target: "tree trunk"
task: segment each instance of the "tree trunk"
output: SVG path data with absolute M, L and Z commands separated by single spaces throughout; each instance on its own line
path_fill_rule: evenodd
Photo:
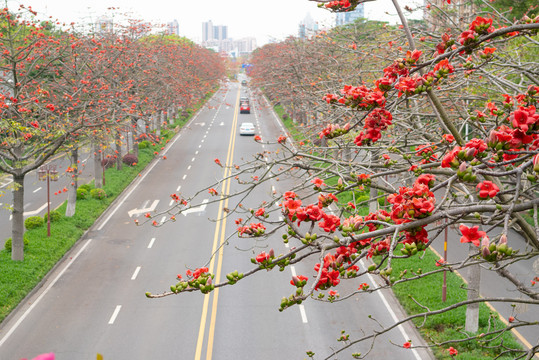
M 467 291 L 467 299 L 472 300 L 476 299 L 480 297 L 480 286 L 481 270 L 480 266 L 477 264 L 469 267 Z M 466 314 L 465 331 L 475 333 L 478 331 L 479 309 L 479 303 L 468 304 L 466 310 Z M 469 254 L 473 254 L 477 252 L 477 248 L 471 244 L 469 246 Z
M 117 158 L 116 156 L 116 167 L 119 172 L 122 168 L 122 144 L 121 135 L 120 131 L 117 131 L 116 134 L 116 138 L 115 145 Z
M 24 261 L 24 180 L 25 174 L 21 175 L 14 175 L 13 178 L 14 187 L 12 191 L 13 195 L 12 226 L 12 260 L 17 261 Z
M 138 141 L 137 143 L 136 138 L 138 134 L 138 127 L 139 126 L 135 125 L 132 130 L 130 134 L 131 134 L 132 143 L 133 147 L 133 154 L 138 158 L 139 151 L 138 145 Z M 136 122 L 135 124 L 137 124 Z
M 161 128 L 165 118 L 165 114 L 163 110 L 161 110 L 160 114 L 156 114 L 156 133 L 157 137 L 160 137 L 161 135 Z
M 72 186 L 69 188 L 67 205 L 65 215 L 67 217 L 72 217 L 75 213 L 76 209 L 76 205 L 78 184 L 78 177 L 79 173 L 78 162 L 78 147 L 71 151 L 71 166 L 73 170 Z
M 93 145 L 94 157 L 94 182 L 95 188 L 102 188 L 103 184 L 103 172 L 101 160 L 101 153 L 99 148 L 99 145 L 96 141 Z

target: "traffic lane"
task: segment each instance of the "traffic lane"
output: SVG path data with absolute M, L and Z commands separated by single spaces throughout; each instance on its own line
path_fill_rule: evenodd
M 278 309 L 281 298 L 293 294 L 296 288 L 290 285 L 291 275 L 306 275 L 313 281 L 313 270 L 316 258 L 286 268 L 283 273 L 275 269 L 269 274 L 264 271 L 242 281 L 231 288 L 223 288 L 220 292 L 215 334 L 214 358 L 219 359 L 231 358 L 230 354 L 234 354 L 236 358 L 247 359 L 254 353 L 260 354 L 257 358 L 273 358 L 277 355 L 292 358 L 303 355 L 309 350 L 319 354 L 328 354 L 331 348 L 338 348 L 340 344 L 336 340 L 340 335 L 341 330 L 346 329 L 353 339 L 380 329 L 378 322 L 388 326 L 394 323 L 387 310 L 380 308 L 380 299 L 378 294 L 371 296 L 366 295 L 335 304 L 320 303 L 310 299 L 299 305 L 294 306 L 279 314 Z M 232 237 L 224 251 L 223 275 L 236 270 L 244 272 L 252 268 L 249 261 L 262 251 L 268 252 L 270 248 L 274 248 L 276 254 L 286 253 L 290 250 L 284 245 L 279 235 L 285 231 L 279 231 L 268 240 L 250 239 L 239 239 L 234 236 L 234 227 L 233 223 L 227 227 L 233 229 L 228 232 Z M 409 330 L 406 339 L 398 329 L 379 337 L 371 352 L 372 357 L 393 357 L 402 353 L 405 359 L 417 359 L 413 352 L 397 347 L 387 347 L 388 340 L 401 344 L 415 337 Z M 356 290 L 359 283 L 368 281 L 373 288 L 375 286 L 370 280 L 360 279 L 345 281 L 351 285 L 342 285 L 337 289 L 346 293 Z M 371 343 L 367 342 L 344 352 L 349 355 L 359 350 L 364 353 L 369 349 Z M 358 319 L 351 324 L 350 318 Z M 415 336 L 416 345 L 420 341 Z M 261 199 L 252 203 L 260 203 Z M 373 321 L 370 316 L 379 322 Z M 309 281 L 307 288 L 311 286 Z
M 159 229 L 160 233 L 166 232 L 169 236 L 159 236 L 166 239 L 161 241 L 161 246 L 167 249 L 159 251 L 161 255 L 159 259 L 149 259 L 142 268 L 153 267 L 141 273 L 141 279 L 148 276 L 150 272 L 154 272 L 153 281 L 150 285 L 159 286 L 161 290 L 166 289 L 175 282 L 173 274 L 181 273 L 181 270 L 185 270 L 185 265 L 190 263 L 196 266 L 205 263 L 211 253 L 212 226 L 208 226 L 208 220 L 204 215 L 216 214 L 218 205 L 209 203 L 204 214 L 192 213 L 184 217 L 180 214 L 177 221 L 166 225 Z M 204 297 L 192 296 L 194 303 L 190 306 L 184 306 L 185 299 L 178 302 L 183 309 L 178 313 L 183 314 L 187 309 L 188 315 L 183 317 L 181 322 L 173 321 L 169 326 L 171 334 L 183 333 L 196 334 L 200 320 L 200 303 Z M 173 308 L 177 305 L 169 301 L 170 306 L 158 306 L 159 312 L 158 316 L 165 322 L 169 319 L 175 320 Z M 143 328 L 151 327 L 155 319 L 155 313 L 146 320 L 130 317 L 131 324 L 126 327 L 138 326 L 142 323 Z M 113 354 L 125 354 L 129 352 L 129 343 L 123 346 L 120 341 L 113 341 L 116 345 L 109 347 Z M 181 354 L 191 356 L 193 340 L 189 337 L 185 337 L 185 344 L 180 344 L 183 340 L 176 342 L 176 346 L 186 350 Z M 191 189 L 200 186 L 200 181 L 193 180 L 186 180 L 185 189 Z M 188 326 L 195 325 L 196 329 L 186 329 L 185 321 L 189 321 Z M 161 331 L 156 333 L 159 338 L 163 337 L 162 333 L 164 326 Z M 154 299 L 153 302 L 160 302 L 165 299 Z M 180 296 L 189 296 L 189 294 L 183 294 Z M 195 174 L 199 173 L 195 167 Z M 208 166 L 201 167 L 207 170 Z M 159 264 L 157 267 L 150 264 Z M 170 349 L 169 345 L 164 349 Z M 217 168 L 215 164 L 211 166 Z M 155 174 L 158 178 L 160 174 Z M 155 280 L 155 275 L 159 280 Z M 156 350 L 160 352 L 166 350 Z M 163 356 L 167 355 L 166 351 Z
M 333 336 L 327 336 L 333 331 L 336 338 L 340 336 L 340 331 L 344 328 L 349 329 L 356 337 L 370 331 L 379 330 L 376 323 L 367 317 L 371 313 L 379 321 L 391 326 L 392 320 L 385 310 L 378 314 L 376 309 L 380 302 L 379 298 L 371 297 L 369 301 L 363 299 L 362 304 L 366 309 L 375 309 L 370 313 L 355 314 L 354 318 L 363 320 L 358 322 L 362 326 L 350 325 L 349 303 L 315 305 L 315 300 L 308 300 L 303 304 L 286 310 L 287 316 L 277 312 L 281 296 L 288 296 L 295 291 L 295 287 L 290 286 L 289 281 L 299 268 L 305 270 L 298 274 L 312 275 L 315 260 L 303 263 L 288 267 L 281 275 L 281 279 L 275 280 L 275 274 L 258 274 L 250 281 L 243 281 L 235 286 L 244 289 L 227 290 L 223 289 L 219 298 L 219 311 L 217 316 L 214 358 L 230 358 L 225 354 L 235 354 L 237 358 L 247 358 L 257 349 L 268 349 L 261 358 L 269 358 L 277 355 L 291 357 L 304 355 L 306 350 L 311 350 L 317 353 L 327 353 L 330 348 L 338 346 Z M 228 232 L 233 236 L 225 250 L 225 257 L 223 261 L 223 274 L 236 270 L 249 269 L 250 259 L 260 252 L 274 248 L 277 254 L 281 253 L 283 243 L 279 236 L 275 234 L 269 241 L 258 241 L 251 239 L 235 239 L 234 233 L 235 225 L 231 223 L 232 230 Z M 407 340 L 396 330 L 379 338 L 371 353 L 378 356 L 395 355 L 395 351 L 402 348 L 387 348 L 384 341 L 396 337 L 402 344 Z M 243 200 L 245 207 L 257 209 L 266 198 L 259 189 L 251 198 Z M 236 324 L 237 330 L 225 328 L 229 324 Z M 241 190 L 234 183 L 232 192 Z M 409 358 L 418 358 L 408 350 Z M 332 312 L 331 320 L 328 322 L 328 310 Z M 235 251 L 235 247 L 249 251 Z M 245 150 L 238 147 L 237 152 Z M 314 320 L 306 321 L 312 316 Z M 297 321 L 292 320 L 295 315 Z M 371 324 L 371 328 L 364 324 Z M 260 143 L 255 145 L 260 148 Z M 356 289 L 346 289 L 352 291 Z
M 220 106 L 215 110 L 205 111 L 196 118 L 192 120 L 190 124 L 175 137 L 156 161 L 146 170 L 142 176 L 139 187 L 144 189 L 145 197 L 130 197 L 126 199 L 124 208 L 120 211 L 127 213 L 133 220 L 137 220 L 141 223 L 148 219 L 143 217 L 146 213 L 158 217 L 157 221 L 161 222 L 161 216 L 157 216 L 158 213 L 166 211 L 177 204 L 169 195 L 182 193 L 189 194 L 184 187 L 185 181 L 196 172 L 196 167 L 204 153 L 201 148 L 205 137 L 220 110 Z M 149 176 L 149 172 L 161 174 L 158 176 Z M 166 218 L 171 218 L 169 213 Z
M 115 279 L 115 274 L 119 272 L 117 269 L 123 267 L 119 264 L 124 258 L 124 256 L 120 256 L 114 259 L 115 253 L 113 248 L 102 246 L 107 250 L 101 255 L 97 257 L 101 259 L 110 259 L 106 263 L 89 266 L 83 273 L 91 274 L 90 269 L 96 268 L 99 272 L 107 274 L 113 272 L 113 276 L 108 276 L 106 280 L 113 280 L 112 284 L 106 286 L 112 291 L 115 290 L 119 287 L 114 285 L 115 280 L 120 280 L 126 278 L 123 274 L 120 279 Z M 106 229 L 103 233 L 110 235 L 108 242 L 106 237 L 100 242 L 106 244 L 110 242 L 113 245 L 121 247 L 136 237 L 136 235 L 133 235 L 126 238 L 121 238 L 126 234 L 124 230 L 119 233 L 114 233 L 114 231 Z M 86 288 L 93 289 L 93 292 L 112 294 L 110 291 L 97 291 L 109 281 L 104 281 L 103 277 L 97 276 L 93 274 L 90 279 L 84 279 L 80 281 L 76 281 L 77 285 L 83 283 Z M 72 351 L 69 349 L 62 348 L 62 344 L 61 342 L 57 348 L 51 339 L 45 339 L 41 334 L 47 334 L 46 329 L 41 330 L 37 329 L 33 333 L 39 335 L 35 336 L 43 341 L 41 342 L 35 339 L 34 343 L 36 347 L 40 345 L 46 346 L 49 344 L 48 348 L 55 348 L 60 353 L 64 351 L 68 352 Z M 69 309 L 69 304 L 73 304 L 73 301 L 69 301 L 70 296 L 66 295 L 57 295 L 56 298 L 61 299 L 66 299 L 68 303 L 63 303 L 59 301 L 54 304 L 59 306 L 56 309 L 60 310 L 65 309 Z M 56 314 L 46 321 L 41 321 L 40 324 L 52 323 L 53 320 L 57 320 L 59 324 L 64 322 L 58 319 L 63 319 L 57 311 L 52 311 L 48 314 Z M 65 276 L 55 285 L 55 288 L 59 288 L 64 281 L 70 282 L 66 280 L 70 272 L 66 272 Z M 124 268 L 124 272 L 127 271 L 129 273 L 132 269 L 133 265 L 129 262 Z M 83 349 L 85 345 L 73 340 L 73 344 L 78 344 L 77 348 Z M 90 320 L 97 317 L 89 307 Z M 88 337 L 92 339 L 96 339 L 96 333 L 83 336 L 84 338 Z M 80 319 L 84 318 L 84 316 L 80 317 L 67 315 L 67 319 L 73 318 Z M 108 304 L 104 308 L 113 309 L 113 304 L 112 303 Z M 23 325 L 34 323 L 39 323 L 36 321 L 26 321 Z M 90 346 L 90 352 L 96 351 L 94 346 Z M 90 282 L 94 279 L 98 279 L 96 284 Z M 114 264 L 114 268 L 108 268 L 109 264 Z M 111 301 L 109 300 L 114 297 L 108 297 L 104 301 Z M 103 301 L 100 301 L 101 305 L 99 306 L 103 306 Z M 27 354 L 21 354 L 21 356 L 27 356 Z M 63 338 L 60 336 L 55 336 L 58 338 Z M 72 350 L 73 351 L 83 351 L 81 350 Z M 101 314 L 101 316 L 107 316 L 105 313 L 105 315 Z M 112 230 L 116 227 L 112 226 Z M 45 299 L 42 303 L 46 303 Z M 57 328 L 61 328 L 58 324 Z M 86 320 L 81 322 L 86 323 Z M 37 313 L 36 311 L 32 315 Z M 99 329 L 99 324 L 97 328 Z
M 108 337 L 99 340 L 98 347 L 106 358 L 169 358 L 174 354 L 182 358 L 193 358 L 195 349 L 193 345 L 196 341 L 200 321 L 203 298 L 200 294 L 183 294 L 160 299 L 146 299 L 145 292 L 159 293 L 168 290 L 171 285 L 177 283 L 176 274 L 185 275 L 186 267 L 193 269 L 207 261 L 207 254 L 211 253 L 211 242 L 206 240 L 211 238 L 213 230 L 207 224 L 208 220 L 204 215 L 190 214 L 185 217 L 181 216 L 177 221 L 156 229 L 153 238 L 141 243 L 142 252 L 136 256 L 132 265 L 133 275 L 137 267 L 141 267 L 135 279 L 129 282 L 135 284 L 132 289 L 121 296 L 122 311 Z M 216 206 L 208 206 L 207 215 L 216 212 Z M 141 346 L 132 346 L 140 340 Z

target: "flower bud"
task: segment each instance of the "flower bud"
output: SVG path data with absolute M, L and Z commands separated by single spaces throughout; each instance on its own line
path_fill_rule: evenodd
M 269 251 L 268 256 L 269 254 L 269 258 L 273 258 L 275 257 L 274 253 L 274 249 L 272 247 Z
M 533 160 L 533 170 L 537 173 L 539 173 L 539 154 L 535 155 L 535 156 Z
M 467 166 L 466 162 L 462 162 L 459 167 L 459 172 L 460 170 L 463 174 L 466 171 L 467 167 Z
M 473 158 L 475 154 L 476 150 L 475 148 L 468 148 L 466 152 L 466 157 L 469 158 Z
M 507 244 L 507 238 L 506 234 L 502 234 L 500 238 L 499 244 Z

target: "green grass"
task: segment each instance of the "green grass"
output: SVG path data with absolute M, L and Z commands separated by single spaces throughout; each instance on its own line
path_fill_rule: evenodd
M 421 313 L 426 310 L 417 304 L 419 303 L 433 310 L 441 309 L 467 299 L 464 280 L 454 273 L 447 272 L 447 294 L 446 303 L 442 302 L 442 288 L 443 274 L 441 273 L 426 277 L 419 281 L 412 281 L 394 285 L 393 291 L 402 306 L 409 315 Z M 505 332 L 501 337 L 493 340 L 493 336 L 476 339 L 463 343 L 452 343 L 439 347 L 433 346 L 433 352 L 438 360 L 452 359 L 447 350 L 451 345 L 460 352 L 456 357 L 460 360 L 482 360 L 493 359 L 500 354 L 500 348 L 495 347 L 503 340 L 504 345 L 513 349 L 523 349 L 511 332 Z M 447 341 L 466 338 L 464 331 L 466 307 L 461 307 L 454 310 L 430 317 L 423 323 L 423 318 L 414 321 L 424 339 L 431 345 Z M 405 271 L 409 277 L 418 272 L 424 273 L 438 269 L 435 264 L 438 258 L 431 250 L 427 250 L 421 257 L 417 255 L 409 258 L 392 260 L 393 276 L 398 275 Z M 478 334 L 487 333 L 497 329 L 505 329 L 505 325 L 499 318 L 498 314 L 494 312 L 485 304 L 480 304 L 479 328 Z M 358 205 L 358 215 L 368 215 L 368 206 L 361 206 L 360 202 L 369 200 L 369 189 L 365 185 L 365 190 L 348 191 L 337 195 L 340 204 L 346 204 L 354 199 Z M 274 109 L 296 141 L 304 140 L 295 124 L 289 119 L 283 120 L 284 109 L 277 105 Z M 325 180 L 326 184 L 334 187 L 337 183 L 337 176 Z M 510 353 L 496 359 L 514 359 L 516 353 Z M 529 216 L 528 221 L 534 220 Z
M 5 250 L 0 250 L 0 321 L 1 323 L 20 302 L 43 278 L 96 220 L 149 163 L 155 156 L 154 152 L 159 150 L 165 145 L 166 141 L 174 136 L 174 131 L 162 131 L 161 142 L 144 149 L 139 149 L 139 160 L 136 166 L 123 165 L 120 171 L 115 168 L 110 168 L 105 171 L 105 190 L 107 197 L 101 200 L 89 198 L 84 200 L 77 200 L 76 212 L 73 217 L 62 216 L 59 220 L 51 222 L 51 238 L 47 237 L 47 227 L 46 223 L 42 226 L 25 232 L 25 237 L 30 241 L 25 249 L 24 261 L 11 261 L 11 253 Z M 182 126 L 195 114 L 192 110 L 187 118 L 175 121 L 174 126 Z M 63 215 L 67 205 L 66 201 L 57 210 Z M 200 108 L 200 103 L 196 108 Z
M 298 142 L 300 141 L 304 141 L 306 138 L 303 133 L 298 130 L 298 125 L 285 113 L 285 109 L 281 105 L 277 105 L 273 107 L 276 114 L 277 114 L 283 123 L 283 124 L 287 129 L 294 140 Z
M 411 281 L 394 285 L 393 291 L 400 303 L 408 314 L 424 313 L 425 309 L 418 305 L 418 303 L 427 307 L 431 310 L 438 310 L 467 299 L 466 284 L 459 276 L 451 272 L 447 272 L 447 292 L 446 303 L 442 302 L 442 291 L 443 273 L 438 273 L 424 278 L 419 281 Z M 430 316 L 423 325 L 423 318 L 413 320 L 416 326 L 421 326 L 419 330 L 425 340 L 431 344 L 467 338 L 464 331 L 466 306 L 464 306 L 438 315 Z M 476 339 L 463 343 L 454 343 L 432 348 L 437 359 L 451 359 L 446 349 L 452 346 L 459 351 L 458 359 L 492 359 L 500 354 L 501 350 L 495 346 L 500 344 L 500 339 L 493 339 L 495 336 L 487 336 L 480 339 Z M 393 271 L 391 275 L 397 277 L 404 271 L 408 272 L 403 277 L 411 277 L 418 273 L 424 273 L 439 269 L 435 264 L 438 258 L 430 249 L 423 254 L 404 259 L 393 259 L 391 264 Z M 486 304 L 482 303 L 480 307 L 479 326 L 478 334 L 487 333 L 494 330 L 507 328 L 505 324 L 500 320 L 498 314 L 490 309 Z M 505 332 L 501 337 L 505 346 L 515 349 L 521 349 L 521 346 L 510 332 Z M 514 359 L 516 353 L 510 353 L 497 359 Z

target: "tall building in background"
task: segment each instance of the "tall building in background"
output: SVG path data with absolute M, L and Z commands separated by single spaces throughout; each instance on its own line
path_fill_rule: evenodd
M 213 39 L 219 41 L 224 40 L 228 38 L 228 27 L 225 25 L 218 25 L 213 27 Z
M 300 23 L 299 25 L 298 36 L 300 39 L 304 39 L 308 37 L 317 33 L 319 29 L 318 24 L 318 23 L 314 21 L 309 12 L 305 17 Z
M 360 18 L 364 18 L 364 4 L 362 3 L 357 6 L 355 10 L 347 12 L 344 12 L 336 13 L 336 26 L 339 26 L 348 24 L 353 22 L 357 19 Z
M 205 47 L 219 52 L 228 54 L 229 56 L 236 57 L 240 55 L 249 54 L 257 47 L 256 42 L 256 38 L 252 37 L 248 37 L 236 40 L 228 37 L 228 26 L 224 25 L 213 25 L 212 20 L 202 23 L 202 40 L 201 44 Z
M 203 22 L 202 25 L 202 43 L 203 43 L 214 40 L 214 35 L 213 24 L 211 20 L 207 21 L 209 22 Z
M 179 24 L 177 20 L 175 19 L 172 21 L 167 23 L 167 28 L 166 33 L 169 35 L 178 35 L 179 37 Z

